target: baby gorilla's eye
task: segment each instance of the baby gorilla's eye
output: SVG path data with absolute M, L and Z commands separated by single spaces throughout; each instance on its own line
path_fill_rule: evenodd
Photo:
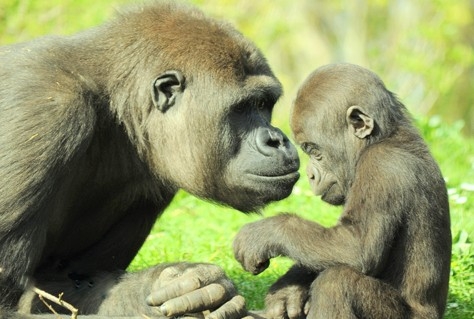
M 318 147 L 319 146 L 313 143 L 305 142 L 301 144 L 301 148 L 303 151 L 305 153 L 311 157 L 317 160 L 321 160 L 322 158 L 322 154 Z
M 304 152 L 309 155 L 313 155 L 317 153 L 321 153 L 319 150 L 318 146 L 316 144 L 307 142 L 305 142 L 301 144 L 301 148 L 303 151 Z
M 310 144 L 305 142 L 306 143 L 302 143 L 301 145 L 301 149 L 303 150 L 303 152 L 309 155 L 310 151 L 311 151 L 311 147 Z

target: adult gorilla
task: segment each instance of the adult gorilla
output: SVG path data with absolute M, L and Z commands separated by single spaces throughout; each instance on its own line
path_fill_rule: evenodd
M 159 265 L 143 272 L 128 274 L 124 272 L 149 233 L 152 226 L 180 188 L 200 197 L 228 205 L 242 211 L 253 211 L 269 202 L 286 198 L 298 178 L 299 163 L 296 151 L 282 132 L 270 125 L 272 107 L 281 94 L 281 87 L 262 55 L 253 45 L 229 25 L 209 19 L 197 10 L 169 1 L 139 7 L 123 14 L 110 23 L 71 37 L 48 37 L 0 49 L 0 178 L 0 317 L 30 317 L 25 312 L 47 312 L 31 295 L 33 285 L 56 295 L 64 293 L 62 298 L 79 308 L 81 314 L 96 314 L 102 316 L 175 316 L 207 310 L 214 317 L 239 318 L 246 314 L 243 298 L 237 295 L 232 284 L 217 266 L 202 264 Z

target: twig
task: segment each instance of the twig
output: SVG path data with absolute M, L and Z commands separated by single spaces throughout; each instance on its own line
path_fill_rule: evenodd
M 45 297 L 41 296 L 43 295 L 38 295 L 39 299 L 43 302 L 48 309 L 60 319 L 62 319 L 62 318 L 55 310 L 51 305 L 46 302 Z
M 33 287 L 34 292 L 38 295 L 40 299 L 54 314 L 58 316 L 58 318 L 62 318 L 60 316 L 54 309 L 51 305 L 47 303 L 45 299 L 46 299 L 55 303 L 67 309 L 71 312 L 71 319 L 77 319 L 78 311 L 75 307 L 68 303 L 62 300 L 62 294 L 59 295 L 59 298 L 52 295 L 46 292 L 35 287 L 34 289 Z

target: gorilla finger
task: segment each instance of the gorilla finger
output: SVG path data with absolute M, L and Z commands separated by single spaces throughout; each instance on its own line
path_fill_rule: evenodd
M 239 262 L 242 267 L 246 270 L 246 267 L 245 256 L 237 253 L 235 253 L 234 256 L 235 259 Z
M 216 284 L 222 287 L 226 292 L 228 296 L 228 300 L 232 296 L 236 295 L 236 289 L 232 281 L 228 278 L 226 276 L 224 272 L 220 267 L 213 265 L 199 265 L 202 266 L 199 270 L 185 274 L 180 278 L 197 278 L 201 284 L 199 288 L 209 286 L 213 284 Z
M 309 312 L 310 308 L 310 304 L 309 301 L 307 301 L 304 306 L 304 314 L 307 316 Z
M 169 281 L 174 279 L 179 276 L 183 273 L 183 271 L 179 266 L 175 265 L 171 266 L 170 266 L 162 270 L 160 274 L 158 279 L 161 281 Z
M 197 290 L 192 291 L 179 297 L 164 302 L 160 307 L 160 312 L 166 316 L 172 316 L 203 311 L 209 309 L 216 308 L 225 302 L 229 299 L 229 295 L 226 289 L 222 285 L 214 283 Z
M 286 312 L 289 319 L 294 319 L 306 317 L 304 316 L 304 312 L 306 301 L 306 300 L 305 296 L 297 294 L 296 294 L 292 297 L 287 299 L 286 302 Z
M 198 277 L 193 277 L 185 278 L 184 276 L 171 280 L 170 282 L 151 292 L 146 301 L 149 306 L 157 306 L 162 304 L 166 301 L 186 294 L 192 291 L 199 289 L 202 285 Z
M 293 303 L 288 302 L 286 310 L 287 315 L 289 319 L 295 319 L 302 318 L 304 317 L 303 312 L 303 307 L 301 304 Z
M 247 318 L 254 318 L 247 315 L 247 311 L 245 305 L 245 299 L 239 295 L 235 295 L 232 299 L 228 301 L 217 309 L 209 314 L 205 319 L 241 319 L 242 317 Z
M 179 319 L 203 319 L 206 317 L 201 313 L 198 313 L 194 314 L 186 314 L 182 316 L 179 316 Z M 120 319 L 122 319 L 121 317 Z
M 178 267 L 174 266 L 169 266 L 161 271 L 159 275 L 157 280 L 153 283 L 152 290 L 153 291 L 157 290 L 168 284 L 182 274 L 182 270 L 178 269 Z
M 266 313 L 262 310 L 255 310 L 253 311 L 248 311 L 247 316 L 241 319 L 268 319 L 271 317 L 268 317 Z
M 183 273 L 183 277 L 198 277 L 203 286 L 205 286 L 215 282 L 223 278 L 227 278 L 223 270 L 219 266 L 211 264 L 197 264 L 192 267 L 187 268 Z
M 275 319 L 285 319 L 286 317 L 286 305 L 284 301 L 282 300 L 277 301 L 279 302 L 274 303 L 270 306 L 267 306 L 266 313 L 265 311 L 265 316 L 266 318 Z
M 263 260 L 265 261 L 260 261 L 256 263 L 252 263 L 251 265 L 248 265 L 245 267 L 247 271 L 253 274 L 253 275 L 257 275 L 259 274 L 268 268 L 270 264 L 270 260 Z

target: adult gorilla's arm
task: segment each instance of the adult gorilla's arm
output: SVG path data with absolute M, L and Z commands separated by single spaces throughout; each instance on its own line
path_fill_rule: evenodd
M 238 295 L 232 283 L 219 267 L 211 264 L 180 263 L 162 264 L 142 271 L 130 273 L 123 272 L 101 273 L 87 278 L 75 279 L 75 286 L 71 285 L 71 280 L 60 282 L 48 282 L 40 283 L 41 288 L 55 295 L 62 295 L 64 300 L 80 310 L 80 314 L 94 314 L 105 317 L 120 317 L 126 314 L 130 315 L 135 314 L 153 317 L 160 316 L 171 317 L 207 311 L 209 316 L 218 318 L 225 316 L 241 318 L 246 316 L 245 302 L 242 296 Z M 32 293 L 27 293 L 20 303 L 20 309 L 41 311 L 47 312 L 44 303 Z

